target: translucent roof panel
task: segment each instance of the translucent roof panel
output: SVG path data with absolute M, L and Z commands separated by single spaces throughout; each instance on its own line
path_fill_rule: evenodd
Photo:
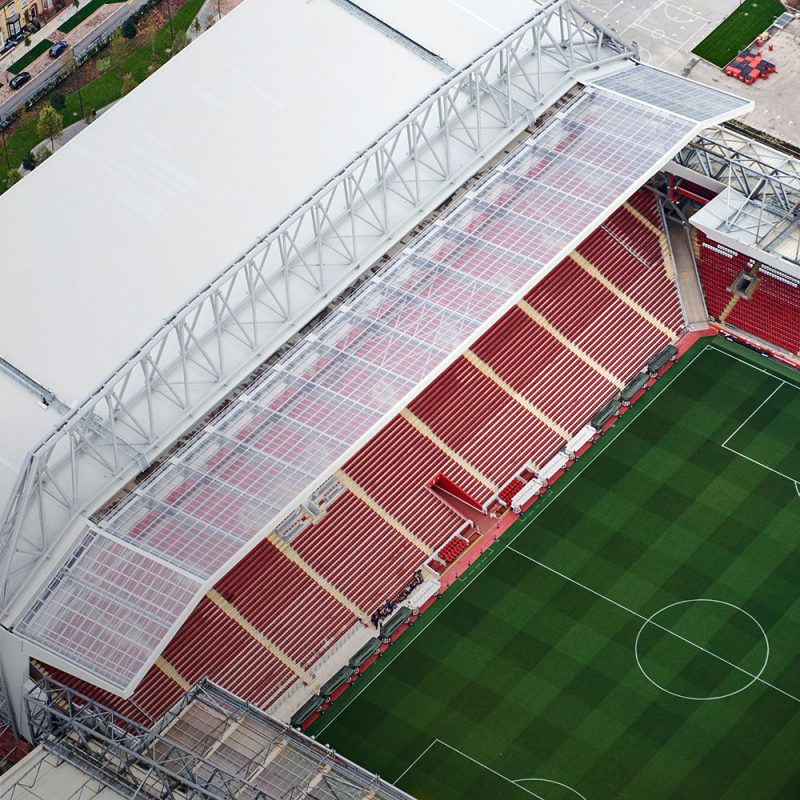
M 148 558 L 120 543 L 88 530 L 80 545 L 51 582 L 46 592 L 17 627 L 18 632 L 100 676 L 124 683 L 132 679 L 143 662 L 153 651 L 199 589 L 196 581 Z
M 747 111 L 752 107 L 752 102 L 666 72 L 644 65 L 637 65 L 629 69 L 595 81 L 593 85 L 602 87 L 699 122 L 724 117 L 734 117 Z
M 606 92 L 590 88 L 556 114 L 484 180 L 465 195 L 261 377 L 98 523 L 105 536 L 152 556 L 152 561 L 139 557 L 137 579 L 147 586 L 171 564 L 206 586 L 241 549 L 293 511 L 292 503 L 326 479 L 349 450 L 373 434 L 380 422 L 480 331 L 490 317 L 529 287 L 696 132 L 691 120 Z M 84 588 L 99 565 L 90 548 L 78 548 L 60 574 L 58 590 L 49 592 L 29 613 L 20 632 L 42 641 L 52 639 L 53 648 L 95 668 L 120 688 L 164 646 L 157 637 L 192 599 L 182 588 L 179 603 L 162 603 L 142 639 L 115 662 L 103 656 L 129 639 L 131 623 L 126 610 L 130 592 L 127 583 L 106 585 L 102 594 Z M 92 619 L 91 637 L 69 619 Z M 179 591 L 185 581 L 165 591 Z

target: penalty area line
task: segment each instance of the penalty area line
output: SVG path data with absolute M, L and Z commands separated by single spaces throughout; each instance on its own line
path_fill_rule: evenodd
M 739 432 L 761 409 L 787 382 L 776 378 L 774 379 L 779 380 L 779 384 L 758 406 L 755 410 L 750 413 L 747 417 L 725 440 L 722 445 L 723 448 L 732 449 L 727 447 L 729 441 L 736 436 Z
M 545 778 L 531 777 L 512 779 L 459 749 L 440 738 L 436 738 L 425 748 L 393 782 L 396 785 L 423 759 L 434 746 L 438 744 L 450 750 L 459 756 L 471 762 L 497 777 L 538 800 L 546 800 L 542 796 L 522 784 L 532 782 L 546 783 L 562 787 L 582 800 L 588 799 L 573 787 L 559 781 Z

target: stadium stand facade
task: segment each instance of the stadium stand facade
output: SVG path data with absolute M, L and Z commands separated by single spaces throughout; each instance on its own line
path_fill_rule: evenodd
M 796 355 L 800 350 L 800 277 L 775 264 L 775 250 L 750 243 L 737 250 L 704 219 L 740 172 L 730 167 L 727 187 L 693 158 L 700 131 L 749 109 L 749 103 L 630 61 L 633 51 L 562 0 L 552 0 L 460 70 L 413 40 L 414 55 L 449 74 L 441 91 L 472 99 L 471 115 L 490 99 L 506 108 L 490 145 L 477 146 L 473 129 L 461 117 L 459 139 L 473 154 L 448 173 L 449 189 L 402 201 L 413 207 L 388 225 L 349 176 L 349 209 L 379 241 L 344 278 L 318 289 L 278 344 L 243 355 L 229 377 L 205 362 L 213 386 L 202 400 L 183 405 L 177 445 L 162 431 L 129 453 L 116 438 L 114 408 L 129 431 L 136 426 L 122 401 L 102 418 L 84 404 L 79 457 L 112 439 L 126 464 L 94 477 L 93 503 L 75 500 L 72 514 L 54 521 L 40 552 L 19 546 L 30 511 L 59 493 L 57 479 L 41 499 L 48 461 L 21 473 L 6 510 L 3 561 L 3 697 L 13 742 L 32 735 L 23 706 L 26 691 L 90 705 L 152 731 L 202 694 L 288 720 L 305 703 L 328 701 L 327 687 L 357 650 L 384 635 L 380 624 L 400 605 L 415 611 L 440 588 L 440 574 L 480 537 L 499 513 L 536 493 L 597 432 L 589 421 L 614 397 L 628 402 L 647 378 L 645 367 L 686 329 L 664 208 L 685 220 L 689 192 L 678 202 L 672 183 L 693 177 L 710 201 L 693 217 L 695 258 L 710 317 Z M 535 62 L 537 44 L 520 51 L 518 35 L 551 36 L 565 24 L 578 42 L 590 31 L 596 56 L 577 67 L 560 56 L 558 43 L 538 54 L 557 63 L 563 80 L 535 89 L 521 61 L 510 82 L 490 64 L 499 51 Z M 324 248 L 336 263 L 351 262 L 351 243 L 322 204 L 314 217 L 327 236 L 287 246 L 302 261 L 303 281 L 322 271 Z M 417 139 L 396 176 L 394 195 L 410 192 L 409 176 L 434 152 L 417 122 Z M 484 174 L 426 220 L 427 215 L 479 168 Z M 175 391 L 153 362 L 150 378 L 164 397 Z M 672 175 L 666 196 L 643 183 Z M 190 358 L 194 369 L 206 356 L 201 347 Z M 237 334 L 244 343 L 255 316 Z M 296 333 L 323 308 L 311 329 Z
M 106 704 L 137 720 L 158 719 L 183 692 L 204 676 L 257 706 L 267 708 L 295 682 L 319 688 L 312 669 L 327 646 L 367 619 L 384 598 L 393 597 L 410 582 L 414 572 L 469 523 L 428 488 L 434 476 L 444 475 L 481 509 L 487 510 L 502 488 L 529 464 L 538 472 L 587 422 L 590 417 L 680 331 L 683 325 L 677 290 L 664 244 L 665 234 L 645 189 L 614 213 L 584 244 L 555 268 L 343 465 L 337 476 L 345 488 L 326 507 L 322 517 L 292 531 L 289 539 L 270 534 L 207 594 L 127 701 L 103 694 Z M 47 664 L 47 673 L 86 694 L 96 690 Z M 638 207 L 648 207 L 656 221 L 640 222 Z M 206 651 L 208 639 L 222 644 L 213 654 Z M 614 256 L 614 247 L 625 249 L 624 264 Z

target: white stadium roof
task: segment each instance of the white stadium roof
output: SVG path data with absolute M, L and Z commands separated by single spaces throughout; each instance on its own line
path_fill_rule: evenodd
M 382 12 L 391 31 L 339 0 L 245 2 L 0 199 L 5 257 L 16 266 L 0 299 L 0 357 L 74 409 L 60 428 L 67 450 L 45 441 L 31 456 L 27 479 L 14 489 L 0 535 L 0 598 L 6 599 L 3 622 L 25 638 L 25 652 L 118 693 L 128 694 L 205 591 L 427 381 L 703 127 L 750 109 L 748 101 L 625 60 L 633 53 L 604 29 L 591 27 L 565 0 L 547 0 L 531 19 L 493 44 L 524 12 L 521 0 L 430 2 L 432 20 L 423 25 L 419 0 Z M 276 349 L 258 341 L 261 329 L 294 332 L 578 81 L 595 80 L 476 188 L 470 191 L 215 419 L 100 520 L 91 515 L 159 452 Z M 257 315 L 273 301 L 232 293 L 231 307 L 253 307 L 252 318 L 236 315 L 217 291 L 217 273 L 296 207 L 322 231 L 298 246 L 288 226 L 269 233 L 270 253 L 295 247 L 297 267 L 276 290 L 245 257 L 224 272 L 263 282 L 277 307 L 285 302 L 286 326 Z M 59 414 L 44 409 L 0 371 L 0 459 L 20 462 Z M 228 483 L 212 452 L 232 444 L 254 477 L 269 483 L 250 493 Z M 158 327 L 184 337 L 164 365 L 155 354 L 135 363 L 130 354 Z M 188 481 L 202 485 L 209 506 L 200 515 L 179 507 L 176 489 Z M 175 552 L 168 543 L 170 519 L 197 534 L 191 552 Z M 198 301 L 173 329 L 174 312 L 191 297 L 215 300 L 214 315 L 191 317 Z M 67 197 L 41 236 L 40 197 Z M 133 400 L 126 398 L 126 358 L 146 375 Z M 287 453 L 264 452 L 256 438 L 290 441 Z M 448 78 L 425 49 L 458 66 L 480 56 Z M 157 415 L 173 414 L 162 438 L 152 434 Z M 91 394 L 116 369 L 114 392 Z M 245 424 L 254 428 L 246 443 L 228 435 Z M 175 392 L 166 368 L 189 376 Z M 213 360 L 218 349 L 235 367 L 226 372 Z M 352 237 L 335 226 L 334 215 L 352 227 Z M 304 202 L 331 175 L 330 188 Z M 134 401 L 152 415 L 137 418 Z M 513 209 L 493 201 L 514 197 Z M 186 399 L 205 384 L 209 393 Z M 362 4 L 377 16 L 379 3 Z M 356 347 L 378 356 L 360 358 Z
M 238 7 L 67 145 L 0 199 L 0 227 L 4 262 L 17 268 L 5 271 L 0 303 L 0 355 L 70 405 L 83 400 L 153 331 L 192 295 L 335 172 L 384 132 L 402 113 L 442 81 L 443 72 L 328 0 L 309 3 L 292 0 L 250 1 Z
M 0 224 L 14 272 L 0 301 L 0 366 L 30 390 L 33 403 L 44 398 L 63 414 L 59 426 L 37 445 L 41 427 L 27 428 L 31 448 L 0 518 L 0 618 L 5 625 L 18 612 L 10 605 L 45 558 L 52 565 L 80 536 L 80 517 L 109 499 L 309 321 L 580 79 L 593 79 L 623 68 L 636 50 L 593 22 L 567 0 L 545 0 L 527 19 L 455 72 L 418 43 L 345 0 L 265 4 L 251 0 L 215 26 L 0 199 Z M 518 0 L 482 8 L 487 24 L 467 48 L 491 41 L 493 31 L 521 12 Z M 35 198 L 61 196 L 69 186 L 71 199 L 53 216 L 49 236 L 41 236 Z M 437 39 L 455 42 L 462 5 L 442 4 Z M 27 423 L 25 415 L 0 419 L 0 454 L 6 428 Z
M 3 444 L 0 448 L 0 507 L 9 495 L 32 444 L 45 437 L 61 418 L 60 414 L 51 407 L 40 402 L 33 393 L 24 388 L 0 368 L 0 440 Z
M 535 6 L 532 0 L 419 0 L 405 0 L 388 3 L 384 0 L 358 0 L 358 4 L 362 9 L 416 42 L 454 67 L 459 67 L 530 17 Z
M 473 190 L 469 192 L 308 336 L 97 525 L 88 521 L 77 546 L 16 628 L 21 635 L 124 692 L 132 689 L 209 585 L 299 502 L 298 494 L 322 482 L 345 456 L 374 431 L 506 307 L 524 293 L 643 181 L 663 165 L 699 131 L 698 121 L 632 98 L 650 73 L 659 80 L 670 107 L 685 81 L 638 66 L 620 74 L 613 90 L 587 88 Z M 728 97 L 708 89 L 695 97 L 714 115 Z M 173 530 L 177 524 L 189 546 L 176 551 Z

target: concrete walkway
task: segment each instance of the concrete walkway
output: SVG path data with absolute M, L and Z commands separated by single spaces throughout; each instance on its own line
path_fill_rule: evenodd
M 708 325 L 708 319 L 702 292 L 693 256 L 691 250 L 691 244 L 687 230 L 677 222 L 669 221 L 668 226 L 668 233 L 676 270 L 678 291 L 687 320 L 689 326 L 697 324 Z

